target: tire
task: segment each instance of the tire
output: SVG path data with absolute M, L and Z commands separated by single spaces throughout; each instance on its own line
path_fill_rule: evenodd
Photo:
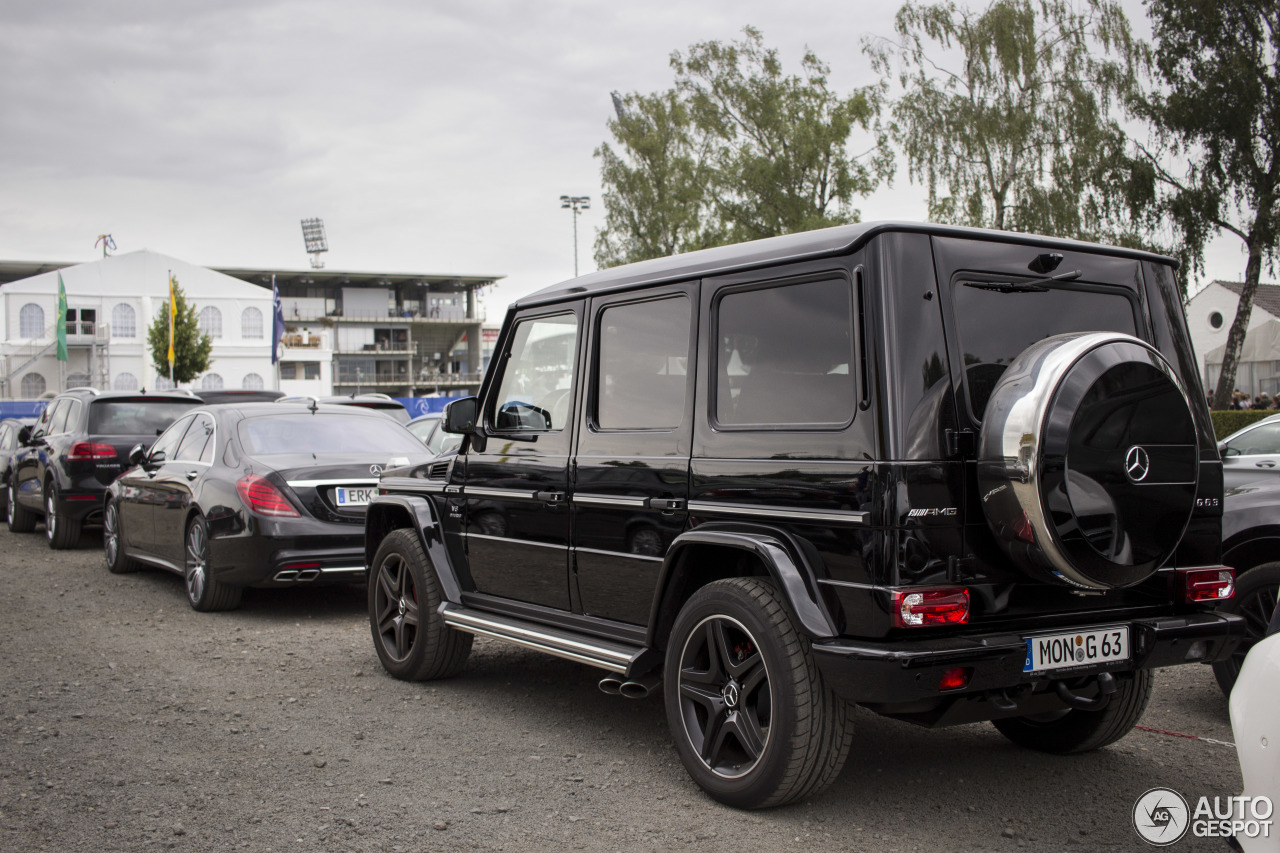
M 1189 398 L 1176 372 L 1158 351 L 1135 337 L 1117 332 L 1054 335 L 1030 346 L 999 375 L 982 415 L 977 471 L 983 513 L 997 542 L 1015 566 L 1037 581 L 1080 589 L 1103 590 L 1131 587 L 1152 576 L 1176 549 L 1196 504 L 1199 461 L 1197 429 Z
M 50 481 L 45 490 L 45 518 L 46 534 L 50 549 L 63 550 L 74 548 L 79 542 L 82 526 L 81 521 L 69 519 L 66 514 L 66 508 L 58 498 L 56 487 Z
M 408 681 L 436 680 L 455 676 L 464 668 L 473 643 L 473 635 L 447 626 L 439 612 L 442 596 L 437 574 L 415 531 L 410 529 L 398 529 L 387 535 L 380 544 L 372 562 L 368 592 L 369 621 L 375 648 L 385 670 L 395 678 Z
M 1150 670 L 1138 670 L 1130 677 L 1116 676 L 1116 690 L 1106 707 L 1099 711 L 1071 710 L 1042 719 L 1021 717 L 993 720 L 994 727 L 1012 742 L 1026 748 L 1053 754 L 1074 754 L 1101 748 L 1122 739 L 1138 723 L 1149 701 L 1152 692 L 1153 678 Z
M 16 498 L 16 485 L 11 482 L 8 488 L 8 499 L 7 522 L 8 529 L 12 532 L 27 533 L 34 531 L 38 520 L 38 516 L 20 504 Z
M 135 572 L 138 568 L 138 564 L 124 554 L 124 533 L 116 501 L 109 501 L 104 509 L 103 518 L 103 533 L 104 555 L 108 570 L 115 575 Z
M 1246 622 L 1246 634 L 1230 658 L 1212 664 L 1215 677 L 1223 693 L 1229 696 L 1238 676 L 1245 657 L 1254 644 L 1264 637 L 1276 606 L 1280 587 L 1280 562 L 1272 562 L 1259 565 L 1246 571 L 1237 579 L 1234 597 L 1217 610 L 1243 616 Z
M 673 627 L 666 654 L 664 700 L 668 722 L 677 750 L 689 775 L 711 798 L 737 808 L 764 808 L 792 802 L 816 794 L 835 780 L 847 756 L 854 735 L 850 707 L 825 685 L 815 665 L 808 640 L 798 634 L 780 595 L 769 582 L 758 578 L 735 578 L 712 583 L 699 589 L 682 608 Z
M 209 571 L 209 543 L 207 523 L 203 517 L 197 515 L 188 525 L 185 536 L 184 579 L 188 602 L 195 611 L 210 612 L 233 610 L 240 605 L 243 589 L 222 583 L 211 577 Z

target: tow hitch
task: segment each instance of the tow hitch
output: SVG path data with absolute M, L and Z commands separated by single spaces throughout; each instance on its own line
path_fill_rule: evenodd
M 1054 689 L 1060 699 L 1072 709 L 1090 711 L 1099 711 L 1106 707 L 1111 697 L 1116 691 L 1115 679 L 1110 673 L 1104 672 L 1097 675 L 1098 696 L 1094 698 L 1089 698 L 1072 693 L 1070 689 L 1065 682 L 1061 680 L 1054 682 Z

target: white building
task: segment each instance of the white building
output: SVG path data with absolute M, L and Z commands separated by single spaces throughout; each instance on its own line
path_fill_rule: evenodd
M 58 271 L 51 271 L 7 283 L 0 290 L 0 326 L 5 330 L 0 349 L 0 391 L 5 397 L 31 399 L 69 387 L 88 385 L 106 390 L 128 390 L 169 387 L 167 376 L 156 371 L 148 351 L 147 330 L 155 317 L 163 313 L 168 299 L 169 276 L 172 272 L 190 304 L 195 305 L 201 326 L 214 339 L 210 369 L 191 384 L 194 389 L 237 388 L 275 388 L 277 379 L 270 357 L 272 324 L 271 291 L 226 275 L 145 249 L 60 269 L 67 297 L 67 336 L 69 360 L 64 367 L 56 359 Z
M 1235 387 L 1253 397 L 1264 391 L 1274 395 L 1280 391 L 1280 285 L 1259 284 L 1236 376 Z M 1186 308 L 1189 327 L 1206 392 L 1212 393 L 1219 377 L 1228 334 L 1235 317 L 1243 284 L 1235 282 L 1214 281 L 1190 299 Z

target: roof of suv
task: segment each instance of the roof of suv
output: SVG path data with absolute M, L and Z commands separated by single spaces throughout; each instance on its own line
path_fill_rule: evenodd
M 908 221 L 877 221 L 828 228 L 707 249 L 610 268 L 552 285 L 514 302 L 512 308 L 556 301 L 560 299 L 680 279 L 728 273 L 780 262 L 842 255 L 853 251 L 877 234 L 888 232 L 909 232 L 1068 249 L 1150 261 L 1176 266 L 1176 259 L 1139 250 L 1022 233 Z
M 199 398 L 187 392 L 169 391 L 101 391 L 87 387 L 70 389 L 60 393 L 58 397 L 71 396 L 92 401 L 131 398 L 161 399 L 188 402 L 195 404 L 202 402 Z

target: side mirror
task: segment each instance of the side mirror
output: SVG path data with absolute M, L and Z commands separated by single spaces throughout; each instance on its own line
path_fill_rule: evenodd
M 32 430 L 30 425 L 23 425 L 18 432 L 18 440 L 21 445 L 28 445 L 30 442 Z
M 478 405 L 478 399 L 473 396 L 459 399 L 451 402 L 446 405 L 440 429 L 447 433 L 462 435 L 468 435 L 477 433 Z
M 142 464 L 146 457 L 146 446 L 140 443 L 134 446 L 129 453 L 128 460 L 131 466 L 136 466 Z
M 161 465 L 166 462 L 166 451 L 162 450 L 145 454 L 142 465 L 148 469 L 152 469 L 157 468 Z

